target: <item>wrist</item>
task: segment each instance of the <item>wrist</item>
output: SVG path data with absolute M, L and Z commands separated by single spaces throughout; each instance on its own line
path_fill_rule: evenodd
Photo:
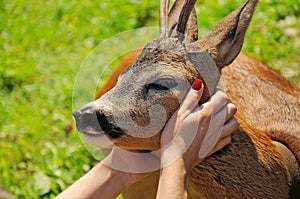
M 178 173 L 179 180 L 180 179 L 182 179 L 183 185 L 185 188 L 186 191 L 188 188 L 188 170 L 189 168 L 186 161 L 185 162 L 184 158 L 181 157 L 175 161 L 171 166 L 172 167 L 168 168 L 174 172 Z
M 149 174 L 151 173 L 126 173 L 127 175 L 127 183 L 126 185 L 127 187 L 139 181 Z
M 122 188 L 124 189 L 133 184 L 137 182 L 143 178 L 150 173 L 133 173 L 125 172 L 114 169 L 111 168 L 111 173 L 110 175 L 112 179 L 115 179 L 119 181 L 119 182 L 123 182 L 122 184 Z
M 107 179 L 107 183 L 113 182 L 117 184 L 113 185 L 117 187 L 121 190 L 125 189 L 127 186 L 131 184 L 132 180 L 132 178 L 130 174 L 125 172 L 120 171 L 105 165 L 101 163 L 99 163 L 96 167 L 96 172 L 101 176 Z M 105 170 L 105 174 L 104 172 Z
M 176 160 L 176 161 L 171 164 L 167 166 L 162 168 L 161 175 L 169 175 L 171 172 L 173 176 L 176 176 L 175 180 L 176 179 L 178 179 L 186 181 L 187 179 L 187 174 L 188 170 L 186 166 L 186 164 L 183 158 L 181 157 Z
M 186 198 L 187 198 L 188 182 L 188 177 L 187 172 L 184 161 L 181 157 L 174 162 L 166 167 L 162 168 L 160 176 L 158 190 L 157 194 L 157 198 L 166 198 L 170 196 L 174 196 L 173 198 L 179 199 Z

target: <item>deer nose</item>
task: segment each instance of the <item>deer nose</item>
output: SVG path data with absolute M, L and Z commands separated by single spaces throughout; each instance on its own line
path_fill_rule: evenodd
M 97 113 L 95 112 L 88 111 L 84 111 L 78 110 L 73 113 L 73 116 L 75 119 L 77 131 L 82 132 L 91 132 L 89 131 L 98 132 L 102 132 L 99 122 L 97 118 Z

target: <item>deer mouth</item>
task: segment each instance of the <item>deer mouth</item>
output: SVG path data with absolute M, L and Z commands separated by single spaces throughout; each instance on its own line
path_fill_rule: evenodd
M 101 112 L 99 110 L 96 114 L 97 120 L 104 134 L 106 134 L 112 139 L 116 139 L 122 136 L 125 132 L 123 130 L 112 123 L 108 121 L 107 117 Z
M 110 148 L 114 146 L 115 141 L 108 138 L 106 134 L 103 132 L 85 131 L 79 131 L 82 135 L 83 133 L 84 140 L 88 143 L 94 146 L 101 148 Z
M 89 126 L 85 128 L 81 129 L 80 128 L 80 121 L 78 122 L 76 122 L 77 130 L 80 134 L 82 134 L 85 141 L 90 144 L 99 148 L 111 148 L 117 142 L 117 138 L 120 138 L 123 134 L 123 132 L 118 131 L 119 129 L 113 126 L 105 126 L 103 130 L 102 128 L 96 128 L 93 126 Z M 100 125 L 98 124 L 96 124 L 97 127 Z M 110 129 L 114 129 L 115 130 L 110 130 Z
M 83 131 L 84 130 L 79 131 L 77 131 L 85 135 L 90 136 L 95 136 L 96 137 L 105 135 L 105 133 L 103 132 L 98 132 L 85 130 Z
M 90 140 L 103 140 L 108 138 L 106 136 L 105 133 L 100 133 L 98 132 L 94 134 L 94 132 L 80 131 L 78 132 L 81 133 L 86 141 L 89 143 L 90 143 Z
M 77 129 L 78 132 L 84 134 L 85 136 L 92 137 L 96 137 L 107 136 L 111 139 L 117 139 L 121 137 L 125 132 L 121 129 L 118 127 L 113 126 L 109 126 L 105 127 L 105 130 L 100 131 L 96 131 L 92 129 L 88 130 L 89 129 L 81 130 Z

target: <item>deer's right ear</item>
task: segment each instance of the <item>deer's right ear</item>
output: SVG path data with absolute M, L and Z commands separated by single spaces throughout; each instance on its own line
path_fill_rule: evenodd
M 205 37 L 196 43 L 206 50 L 212 57 L 216 63 L 220 70 L 225 66 L 229 65 L 237 56 L 239 54 L 242 47 L 246 31 L 248 27 L 250 22 L 258 0 L 249 0 L 246 4 L 233 12 L 227 16 L 208 33 Z

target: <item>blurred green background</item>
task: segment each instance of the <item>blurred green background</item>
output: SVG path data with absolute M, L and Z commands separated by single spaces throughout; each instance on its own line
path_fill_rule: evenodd
M 70 0 L 26 1 L 22 0 L 0 0 L 0 97 L 0 148 L 0 199 L 7 192 L 18 198 L 52 198 L 67 187 L 91 168 L 96 162 L 84 147 L 74 129 L 74 123 L 71 115 L 72 111 L 72 90 L 77 70 L 91 50 L 104 39 L 126 30 L 147 26 L 158 26 L 158 0 L 103 0 L 99 1 L 87 0 L 78 1 Z M 259 3 L 252 22 L 247 34 L 243 50 L 266 63 L 279 73 L 300 87 L 300 0 L 264 0 Z M 216 23 L 231 11 L 243 4 L 246 0 L 202 0 L 197 2 L 198 17 L 200 30 L 200 35 L 207 33 Z

